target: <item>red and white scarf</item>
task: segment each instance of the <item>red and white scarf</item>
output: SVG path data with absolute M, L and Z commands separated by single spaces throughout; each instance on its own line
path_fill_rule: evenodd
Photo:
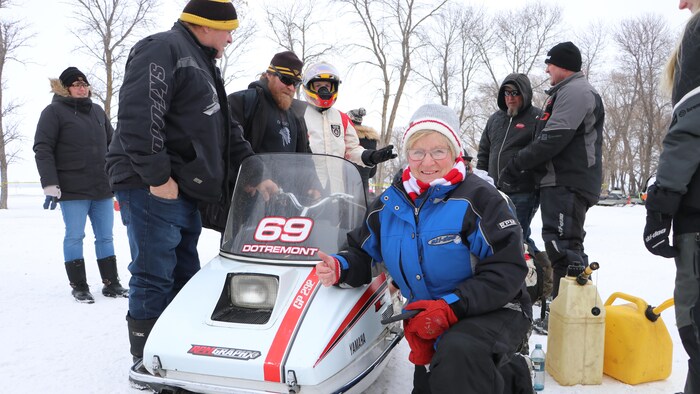
M 407 165 L 402 175 L 403 186 L 411 199 L 413 201 L 430 187 L 437 185 L 453 185 L 463 181 L 466 175 L 466 168 L 465 163 L 462 157 L 458 157 L 455 161 L 453 168 L 442 178 L 435 179 L 429 183 L 422 182 L 414 177 Z

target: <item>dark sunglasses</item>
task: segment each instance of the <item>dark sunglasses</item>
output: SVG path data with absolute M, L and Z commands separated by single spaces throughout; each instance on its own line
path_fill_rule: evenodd
M 282 83 L 287 86 L 293 85 L 296 89 L 301 83 L 301 80 L 285 75 L 281 74 L 281 72 L 274 66 L 272 66 L 272 67 L 274 71 L 274 75 L 277 76 Z
M 504 96 L 519 96 L 521 93 L 517 90 L 513 90 L 511 91 L 505 90 L 504 92 Z

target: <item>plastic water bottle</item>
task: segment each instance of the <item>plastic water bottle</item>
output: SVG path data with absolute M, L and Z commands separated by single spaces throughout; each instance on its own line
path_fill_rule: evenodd
M 533 381 L 533 387 L 535 391 L 540 391 L 544 390 L 545 376 L 545 353 L 542 348 L 542 344 L 537 344 L 531 355 L 531 359 L 533 367 L 534 376 Z

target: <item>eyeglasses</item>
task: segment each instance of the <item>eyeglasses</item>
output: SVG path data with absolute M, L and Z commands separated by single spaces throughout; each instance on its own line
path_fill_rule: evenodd
M 273 75 L 277 76 L 282 83 L 287 86 L 293 85 L 296 89 L 301 83 L 301 80 L 285 75 L 281 74 L 281 73 L 275 66 L 271 65 L 274 71 Z
M 76 82 L 71 85 L 70 86 L 70 87 L 77 88 L 88 88 L 90 85 L 88 83 L 80 82 Z
M 505 90 L 504 92 L 504 96 L 519 96 L 521 93 L 517 90 L 510 90 L 512 91 Z
M 408 156 L 410 160 L 418 161 L 422 161 L 426 157 L 426 153 L 429 153 L 433 160 L 440 160 L 445 159 L 448 155 L 450 149 L 443 148 L 439 148 L 430 151 L 426 151 L 421 149 L 410 149 L 406 152 L 408 152 Z

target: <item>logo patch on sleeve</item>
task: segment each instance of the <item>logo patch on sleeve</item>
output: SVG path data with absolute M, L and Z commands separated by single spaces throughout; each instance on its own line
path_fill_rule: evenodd
M 501 228 L 499 229 L 504 229 L 512 226 L 517 225 L 517 221 L 513 219 L 508 219 L 508 220 L 501 222 L 497 225 Z

